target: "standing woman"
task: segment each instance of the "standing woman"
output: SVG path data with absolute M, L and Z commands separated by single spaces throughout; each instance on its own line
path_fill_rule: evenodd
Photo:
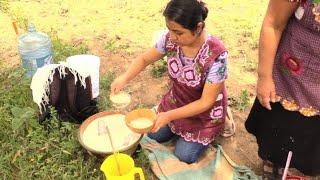
M 227 99 L 224 82 L 227 77 L 226 64 L 227 66 L 227 52 L 222 42 L 205 31 L 205 21 L 208 11 L 204 3 L 196 0 L 170 0 L 163 13 L 168 31 L 164 33 L 155 46 L 139 56 L 134 60 L 128 70 L 114 81 L 111 86 L 111 93 L 116 93 L 124 87 L 127 83 L 141 72 L 146 67 L 150 64 L 166 56 L 167 56 L 168 72 L 170 79 L 171 85 L 168 92 L 164 95 L 157 109 L 158 113 L 155 125 L 151 133 L 147 135 L 158 142 L 164 142 L 176 137 L 178 138 L 174 154 L 182 161 L 188 163 L 192 163 L 196 161 L 207 148 L 210 143 L 223 131 L 226 114 L 227 105 L 226 100 Z
M 280 176 L 276 173 L 277 167 L 283 167 L 286 163 L 286 159 L 289 151 L 293 152 L 292 160 L 290 165 L 305 174 L 313 176 L 320 175 L 320 118 L 319 114 L 320 110 L 320 0 L 270 0 L 268 8 L 262 26 L 260 40 L 257 91 L 257 97 L 245 124 L 247 131 L 255 135 L 259 147 L 258 154 L 263 160 L 265 175 L 268 169 L 273 166 L 274 176 Z

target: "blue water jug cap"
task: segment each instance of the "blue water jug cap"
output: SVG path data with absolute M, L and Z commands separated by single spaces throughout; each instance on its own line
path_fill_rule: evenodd
M 29 32 L 36 32 L 36 29 L 34 24 L 32 23 L 30 23 L 28 29 Z

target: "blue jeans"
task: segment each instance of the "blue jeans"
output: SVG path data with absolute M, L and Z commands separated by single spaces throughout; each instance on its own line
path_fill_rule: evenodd
M 179 160 L 190 164 L 196 162 L 202 153 L 207 149 L 208 145 L 204 145 L 200 143 L 195 142 L 191 142 L 185 141 L 183 137 L 178 136 L 178 139 L 176 145 L 174 154 L 178 157 Z M 171 130 L 168 126 L 166 126 L 161 128 L 155 133 L 148 133 L 148 137 L 155 140 L 160 143 L 168 141 L 173 138 L 177 136 Z

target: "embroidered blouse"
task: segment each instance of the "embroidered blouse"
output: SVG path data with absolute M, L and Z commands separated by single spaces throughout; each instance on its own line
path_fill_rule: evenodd
M 206 82 L 209 83 L 218 83 L 222 82 L 226 80 L 228 75 L 227 67 L 228 59 L 228 55 L 227 50 L 218 56 L 217 59 L 208 70 L 206 73 Z M 168 32 L 166 32 L 161 35 L 160 39 L 156 42 L 155 46 L 158 51 L 163 54 L 167 54 L 165 46 L 166 36 Z M 193 58 L 187 57 L 183 55 L 181 58 L 183 66 L 184 65 L 189 65 L 193 63 Z

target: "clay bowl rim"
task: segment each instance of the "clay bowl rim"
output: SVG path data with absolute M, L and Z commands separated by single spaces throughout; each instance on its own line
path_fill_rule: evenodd
M 104 152 L 95 150 L 91 148 L 84 144 L 82 137 L 82 135 L 86 127 L 93 121 L 104 116 L 116 114 L 119 114 L 124 115 L 123 113 L 117 112 L 112 112 L 102 111 L 104 112 L 100 112 L 89 117 L 84 121 L 83 122 L 78 129 L 77 134 L 77 138 L 82 147 L 91 152 L 95 154 L 104 155 L 112 154 L 114 152 Z M 143 136 L 144 135 L 140 135 L 139 139 L 134 143 L 126 147 L 119 149 L 118 148 L 118 152 L 124 152 L 129 150 L 134 147 L 139 143 Z
M 137 108 L 139 109 L 135 109 L 127 113 L 125 117 L 125 122 L 128 127 L 133 131 L 137 133 L 138 133 L 142 134 L 147 133 L 154 127 L 156 118 L 156 114 L 152 109 L 144 108 Z M 140 110 L 147 111 L 151 112 L 154 117 L 149 120 L 152 120 L 153 124 L 151 126 L 144 128 L 138 128 L 132 127 L 130 123 L 133 120 L 131 119 L 129 120 L 128 118 L 129 114 L 134 113 Z M 146 116 L 142 116 L 140 117 L 144 117 Z M 147 117 L 148 119 L 150 118 L 148 117 Z

